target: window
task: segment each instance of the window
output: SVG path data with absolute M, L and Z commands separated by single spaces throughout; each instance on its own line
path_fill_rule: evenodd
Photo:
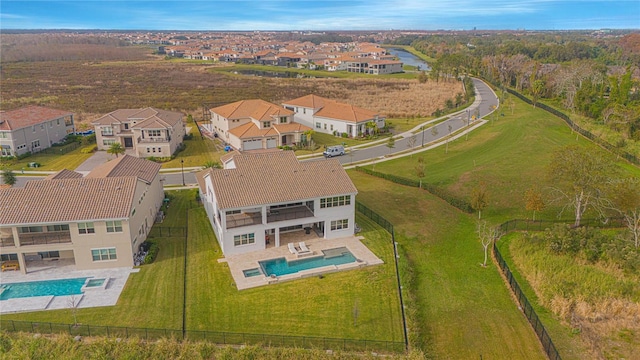
M 47 251 L 45 252 L 38 252 L 38 254 L 42 259 L 53 258 L 60 258 L 59 251 Z
M 0 138 L 4 138 L 4 139 L 8 138 L 8 133 L 6 132 L 0 132 Z
M 281 227 L 280 229 L 280 233 L 297 230 L 304 228 L 302 224 L 299 225 L 289 226 L 285 227 Z
M 234 246 L 237 246 L 251 244 L 255 243 L 255 236 L 253 232 L 249 234 L 235 235 L 234 238 Z
M 122 124 L 124 125 L 124 129 L 127 130 L 129 129 L 129 124 L 127 123 Z
M 303 114 L 306 114 L 306 108 L 303 108 Z
M 115 140 L 113 139 L 104 139 L 103 141 L 103 145 L 108 146 L 110 146 L 115 143 Z
M 347 196 L 340 196 L 320 199 L 320 208 L 328 208 L 340 206 L 350 205 L 350 195 L 345 195 Z
M 61 231 L 69 231 L 69 225 L 65 224 L 61 224 L 63 225 L 51 225 L 47 226 L 47 230 L 48 232 Z
M 60 119 L 56 119 L 57 126 L 58 125 L 60 125 Z
M 157 152 L 156 151 L 156 148 L 155 147 L 151 148 L 153 149 L 153 153 Z
M 230 211 L 226 211 L 226 215 L 239 214 L 241 213 L 241 210 L 228 210 Z
M 35 132 L 36 130 L 35 126 L 36 125 L 32 126 L 32 132 Z
M 334 130 L 334 126 L 332 123 L 330 126 L 330 130 L 333 131 Z
M 335 230 L 347 229 L 348 227 L 348 219 L 343 219 L 339 220 L 331 221 L 331 229 L 332 231 Z
M 327 124 L 324 124 L 324 130 L 328 129 L 327 128 Z
M 7 146 L 8 147 L 1 147 L 0 150 L 0 156 L 12 156 L 11 147 Z
M 150 153 L 150 149 L 148 146 L 146 149 L 147 154 L 148 153 Z
M 122 222 L 120 221 L 106 221 L 106 226 L 108 234 L 109 233 L 118 232 L 122 232 Z
M 286 117 L 280 117 L 280 123 L 286 123 L 288 122 L 288 118 Z
M 52 121 L 48 124 L 50 124 L 50 128 L 53 128 L 53 121 Z
M 316 122 L 315 125 L 315 126 L 317 129 L 321 129 L 321 124 L 320 122 Z
M 93 222 L 88 222 L 84 223 L 78 223 L 78 228 L 79 234 L 91 234 L 95 233 L 95 231 Z
M 161 136 L 161 130 L 147 130 L 147 132 L 148 136 L 153 137 L 157 137 Z
M 39 140 L 32 141 L 32 145 L 31 143 L 32 148 L 39 148 L 40 146 L 40 140 Z
M 0 260 L 3 261 L 10 261 L 8 260 L 18 261 L 18 257 L 17 254 L 3 254 L 1 255 L 0 256 Z
M 114 248 L 102 248 L 100 249 L 93 249 L 91 250 L 92 256 L 93 261 L 101 261 L 116 260 L 117 258 L 116 253 L 116 249 Z
M 107 126 L 107 127 L 102 128 L 102 135 L 106 136 L 110 136 L 113 135 L 113 128 L 111 126 Z
M 40 124 L 40 129 L 43 130 L 44 130 L 44 124 Z
M 17 146 L 17 150 L 20 150 L 26 148 L 26 144 L 22 144 Z
M 270 121 L 266 121 L 264 122 L 263 123 L 263 128 L 267 128 L 271 127 L 271 123 Z
M 43 227 L 41 226 L 30 226 L 26 227 L 22 227 L 18 228 L 19 233 L 38 233 L 43 232 Z

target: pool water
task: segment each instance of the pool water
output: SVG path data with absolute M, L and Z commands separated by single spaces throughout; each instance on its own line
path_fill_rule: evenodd
M 251 269 L 243 270 L 243 273 L 245 277 L 252 277 L 262 275 L 262 273 L 259 268 L 255 268 Z
M 105 280 L 106 279 L 91 279 L 86 283 L 86 287 L 99 287 L 103 285 Z
M 340 265 L 355 262 L 357 258 L 345 247 L 340 248 L 323 250 L 323 256 L 314 257 L 298 260 L 288 262 L 284 257 L 262 261 L 258 261 L 263 271 L 266 276 L 276 275 L 277 276 L 291 274 L 305 270 L 332 265 Z
M 84 285 L 87 278 L 77 278 L 73 279 L 68 279 L 44 281 L 2 284 L 4 289 L 0 295 L 0 300 L 5 300 L 15 298 L 20 298 L 42 296 L 47 296 L 51 295 L 56 296 L 73 295 L 82 294 L 81 288 Z

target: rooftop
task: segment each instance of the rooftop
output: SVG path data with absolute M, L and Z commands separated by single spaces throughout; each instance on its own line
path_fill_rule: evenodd
M 45 107 L 39 106 L 29 106 L 18 109 L 9 111 L 0 111 L 0 130 L 15 130 L 39 124 L 48 121 L 68 116 L 73 114 L 72 112 Z

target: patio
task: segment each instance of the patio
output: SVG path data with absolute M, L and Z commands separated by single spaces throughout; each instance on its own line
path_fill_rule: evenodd
M 361 237 L 353 236 L 329 240 L 318 237 L 312 230 L 310 234 L 305 234 L 305 231 L 291 232 L 284 243 L 281 236 L 281 246 L 268 248 L 266 250 L 230 256 L 219 260 L 219 262 L 227 262 L 236 286 L 240 290 L 308 277 L 367 266 L 380 264 L 384 263 L 360 241 Z M 298 256 L 289 251 L 287 244 L 300 242 L 304 241 L 313 254 L 308 257 L 321 256 L 323 250 L 345 247 L 356 257 L 356 262 L 339 265 L 332 265 L 306 270 L 288 275 L 268 277 L 262 274 L 256 276 L 246 277 L 242 271 L 246 270 L 260 268 L 259 261 L 285 257 L 288 261 L 299 260 Z

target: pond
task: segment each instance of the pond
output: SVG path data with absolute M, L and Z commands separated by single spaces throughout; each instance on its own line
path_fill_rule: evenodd
M 403 62 L 403 64 L 407 65 L 416 66 L 420 70 L 430 71 L 429 65 L 426 62 L 414 55 L 409 52 L 399 48 L 388 48 L 389 53 L 399 58 L 399 60 Z

